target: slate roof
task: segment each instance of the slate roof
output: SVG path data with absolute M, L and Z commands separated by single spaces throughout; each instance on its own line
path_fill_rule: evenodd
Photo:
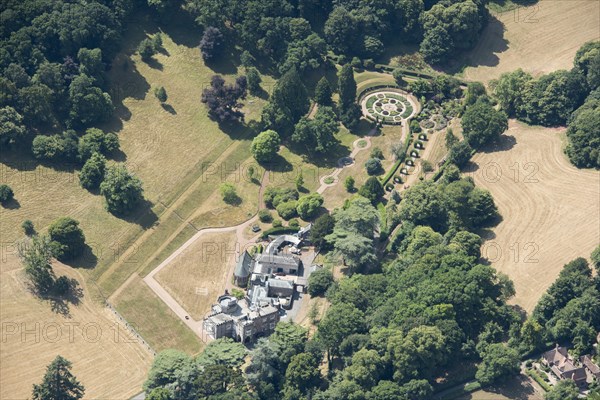
M 245 250 L 239 258 L 234 272 L 235 276 L 244 278 L 249 276 L 252 269 L 252 265 L 253 261 L 252 256 Z

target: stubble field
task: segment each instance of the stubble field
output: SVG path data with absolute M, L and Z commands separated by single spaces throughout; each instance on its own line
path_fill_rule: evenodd
M 503 73 L 520 68 L 535 75 L 551 72 L 560 69 L 570 69 L 576 52 L 583 43 L 600 38 L 600 2 L 593 0 L 542 0 L 533 5 L 506 7 L 504 11 L 492 12 L 492 17 L 475 49 L 466 55 L 468 67 L 464 70 L 464 77 L 468 80 L 487 82 L 498 77 Z
M 487 239 L 482 248 L 482 255 L 488 259 L 497 270 L 506 274 L 515 282 L 516 296 L 512 301 L 529 312 L 534 308 L 539 298 L 556 278 L 564 264 L 577 257 L 589 258 L 591 252 L 600 242 L 600 172 L 596 170 L 580 170 L 571 165 L 562 151 L 564 128 L 551 129 L 539 127 L 533 127 L 511 120 L 507 131 L 496 148 L 477 153 L 466 173 L 473 176 L 477 185 L 486 188 L 492 193 L 503 219 L 496 227 L 484 233 Z

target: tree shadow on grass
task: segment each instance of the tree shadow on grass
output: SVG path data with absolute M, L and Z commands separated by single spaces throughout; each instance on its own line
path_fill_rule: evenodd
M 163 66 L 161 62 L 152 57 L 143 60 L 147 65 L 154 69 L 160 70 L 161 71 L 163 70 Z
M 278 172 L 280 173 L 294 171 L 294 166 L 286 159 L 282 155 L 277 154 L 268 162 L 264 163 L 260 163 L 260 166 L 271 172 Z
M 21 172 L 30 172 L 34 174 L 36 169 L 41 166 L 53 170 L 51 171 L 39 171 L 39 174 L 47 178 L 56 179 L 56 177 L 50 176 L 54 172 L 74 173 L 76 169 L 81 168 L 81 163 L 74 161 L 62 161 L 40 160 L 33 157 L 30 148 L 16 148 L 11 151 L 4 151 L 0 152 L 0 162 L 11 168 Z
M 374 123 L 371 121 L 364 118 L 360 118 L 358 125 L 352 129 L 348 130 L 351 131 L 349 132 L 357 136 L 362 137 L 370 136 L 369 134 L 374 127 Z M 377 136 L 381 134 L 381 130 L 378 129 L 374 135 L 372 136 Z
M 123 126 L 123 121 L 129 121 L 132 115 L 129 109 L 125 106 L 124 101 L 129 98 L 139 100 L 143 100 L 150 89 L 150 85 L 146 80 L 139 72 L 134 62 L 131 61 L 128 54 L 120 53 L 113 62 L 111 71 L 109 75 L 112 78 L 110 82 L 110 95 L 115 107 L 115 111 L 112 118 L 101 126 L 104 131 L 117 132 L 121 130 Z
M 92 269 L 97 265 L 98 259 L 94 253 L 94 249 L 90 245 L 86 243 L 83 250 L 79 256 L 75 258 L 66 260 L 61 260 L 64 264 L 72 267 L 77 268 Z
M 511 135 L 506 134 L 502 134 L 498 139 L 493 142 L 486 145 L 479 149 L 482 153 L 491 153 L 507 151 L 511 150 L 515 146 L 517 142 L 515 137 Z
M 504 37 L 504 24 L 493 15 L 490 17 L 487 25 L 483 31 L 478 45 L 472 50 L 463 52 L 462 56 L 454 57 L 447 65 L 439 67 L 442 71 L 450 74 L 454 74 L 460 72 L 467 67 L 477 67 L 482 66 L 493 67 L 499 65 L 499 58 L 497 54 L 505 52 L 508 48 L 508 42 Z M 487 36 L 492 40 L 480 40 Z
M 497 384 L 485 388 L 485 391 L 500 395 L 510 399 L 519 400 L 528 400 L 535 391 L 529 379 L 521 375 L 509 378 L 505 383 Z M 470 397 L 466 397 L 463 399 L 469 399 L 473 398 L 470 394 Z
M 159 27 L 178 45 L 186 46 L 191 48 L 198 47 L 203 33 L 202 29 L 194 20 L 190 13 L 179 9 L 172 12 L 166 22 L 159 23 Z M 198 57 L 200 57 L 200 53 L 198 50 Z
M 211 60 L 205 61 L 205 65 L 216 73 L 221 74 L 226 74 L 230 75 L 238 73 L 238 69 L 236 65 L 233 61 L 234 55 L 229 51 L 224 51 L 217 55 Z
M 250 124 L 245 124 L 241 122 L 220 122 L 218 127 L 232 139 L 250 139 L 258 133 Z
M 337 142 L 328 152 L 324 154 L 318 153 L 310 153 L 306 156 L 307 161 L 321 168 L 337 168 L 339 159 L 344 157 L 348 157 L 351 153 L 350 149 L 346 146 L 344 146 L 341 142 Z
M 158 217 L 152 208 L 153 204 L 149 201 L 147 199 L 143 199 L 136 207 L 134 210 L 129 213 L 125 214 L 115 213 L 110 213 L 114 216 L 125 221 L 139 225 L 142 229 L 148 229 L 155 225 L 158 221 Z
M 11 199 L 3 202 L 2 201 L 1 206 L 4 208 L 11 210 L 19 209 L 20 208 L 20 204 L 18 200 L 14 198 Z
M 110 155 L 111 157 L 110 158 L 116 161 L 121 162 L 125 162 L 127 159 L 127 155 L 119 148 L 111 153 Z
M 161 107 L 166 111 L 173 115 L 176 115 L 177 113 L 175 109 L 169 104 L 165 103 L 161 103 Z
M 264 89 L 261 87 L 259 87 L 259 91 L 251 94 L 253 96 L 259 98 L 263 100 L 268 100 L 268 99 L 270 96 L 268 92 Z
M 41 294 L 37 290 L 31 283 L 27 282 L 28 289 L 32 294 L 41 300 L 49 303 L 51 310 L 55 313 L 67 318 L 71 318 L 70 305 L 79 305 L 84 295 L 83 290 L 76 279 L 72 278 L 67 281 L 68 286 L 66 292 L 61 295 L 50 293 Z
M 226 200 L 226 201 L 224 200 L 226 204 L 236 207 L 241 205 L 243 201 L 243 199 L 239 196 L 237 194 Z

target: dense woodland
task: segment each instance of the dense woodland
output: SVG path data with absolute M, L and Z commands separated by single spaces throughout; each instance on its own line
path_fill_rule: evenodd
M 593 268 L 582 257 L 568 263 L 529 318 L 506 301 L 515 293 L 511 281 L 481 260 L 479 230 L 493 225 L 499 218 L 493 197 L 459 173 L 474 151 L 497 139 L 508 126 L 508 116 L 544 126 L 568 125 L 568 156 L 577 167 L 600 167 L 600 96 L 599 91 L 600 45 L 596 42 L 584 45 L 577 54 L 573 69 L 535 78 L 520 70 L 501 76 L 489 97 L 481 84 L 469 84 L 464 92 L 458 79 L 443 75 L 411 82 L 407 88 L 426 102 L 457 108 L 463 123 L 464 141 L 447 132 L 448 161 L 437 181 L 424 181 L 382 203 L 384 188 L 374 175 L 359 189 L 349 180 L 344 183 L 351 194 L 343 207 L 318 217 L 324 199 L 319 194 L 299 195 L 299 190 L 270 188 L 265 192 L 266 205 L 287 220 L 297 216 L 314 222 L 312 241 L 336 263 L 344 263 L 347 276 L 336 281 L 328 270 L 311 275 L 311 295 L 325 296 L 331 305 L 310 337 L 307 330 L 295 324 L 280 323 L 271 337 L 261 339 L 251 351 L 229 340 L 215 340 L 196 358 L 171 349 L 158 355 L 145 385 L 149 400 L 192 399 L 361 399 L 415 400 L 431 398 L 434 392 L 472 378 L 486 386 L 518 373 L 521 360 L 558 342 L 572 343 L 577 354 L 589 353 L 600 324 L 600 248 L 592 254 Z M 274 158 L 282 141 L 294 145 L 294 150 L 310 156 L 325 156 L 335 145 L 340 122 L 351 130 L 360 119 L 352 58 L 361 66 L 371 65 L 390 46 L 400 43 L 417 47 L 429 64 L 440 64 L 473 47 L 489 18 L 484 0 L 369 0 L 181 0 L 102 0 L 82 1 L 44 0 L 24 1 L 8 0 L 1 5 L 0 50 L 0 140 L 4 151 L 25 152 L 48 165 L 73 165 L 80 170 L 81 186 L 104 195 L 108 211 L 119 216 L 130 213 L 143 201 L 142 183 L 122 165 L 105 165 L 119 149 L 118 135 L 96 128 L 112 117 L 114 107 L 105 73 L 119 49 L 124 26 L 130 13 L 147 8 L 159 22 L 184 9 L 203 29 L 198 54 L 209 65 L 223 55 L 224 43 L 237 43 L 245 73 L 229 84 L 216 74 L 200 99 L 210 116 L 220 124 L 245 123 L 240 101 L 260 91 L 260 71 L 280 78 L 262 113 L 251 148 L 256 161 L 265 164 Z M 85 251 L 85 237 L 75 220 L 63 217 L 52 224 L 47 235 L 36 236 L 31 221 L 22 223 L 33 244 L 21 255 L 28 275 L 39 294 L 60 295 L 70 283 L 52 273 L 51 259 L 69 260 Z M 325 64 L 330 51 L 341 65 L 336 86 L 322 79 L 315 89 L 313 101 L 320 105 L 314 119 L 306 118 L 311 102 L 303 77 Z M 34 388 L 34 398 L 45 398 L 54 371 L 68 371 L 70 363 L 60 357 L 50 367 L 44 382 Z M 142 41 L 137 51 L 146 62 L 162 47 L 159 37 Z M 69 374 L 64 382 L 78 399 L 85 389 Z M 235 200 L 235 188 L 222 186 L 221 190 L 226 203 Z M 13 196 L 11 188 L 1 186 L 2 201 Z M 164 104 L 168 93 L 158 87 L 155 96 Z M 372 152 L 372 173 L 376 174 L 378 155 Z M 263 211 L 261 219 L 272 219 L 270 211 Z M 337 104 L 331 99 L 334 90 L 340 95 Z

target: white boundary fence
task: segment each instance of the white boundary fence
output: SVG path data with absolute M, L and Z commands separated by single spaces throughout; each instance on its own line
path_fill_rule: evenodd
M 105 303 L 108 308 L 125 326 L 135 338 L 139 342 L 144 346 L 155 356 L 157 355 L 156 351 L 151 347 L 135 329 L 107 300 Z

